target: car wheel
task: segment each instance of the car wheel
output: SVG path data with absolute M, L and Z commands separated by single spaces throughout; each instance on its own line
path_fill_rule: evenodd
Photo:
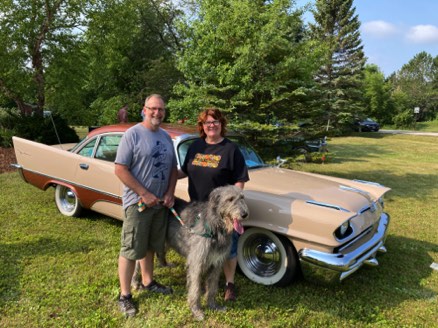
M 82 207 L 77 196 L 74 191 L 70 188 L 62 185 L 57 185 L 55 191 L 55 202 L 58 209 L 62 214 L 67 216 L 76 217 L 80 215 Z
M 289 285 L 295 278 L 298 270 L 297 257 L 296 252 L 292 244 L 287 238 L 277 235 L 270 231 L 259 228 L 249 228 L 239 239 L 237 256 L 239 267 L 245 276 L 254 282 L 266 285 L 272 285 L 280 287 Z

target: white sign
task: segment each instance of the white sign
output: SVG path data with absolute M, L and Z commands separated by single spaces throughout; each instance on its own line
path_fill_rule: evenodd
M 414 113 L 416 114 L 420 113 L 420 108 L 419 107 L 415 107 L 414 109 Z

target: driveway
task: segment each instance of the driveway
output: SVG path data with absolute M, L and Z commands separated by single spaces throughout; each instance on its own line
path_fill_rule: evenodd
M 407 134 L 416 135 L 429 136 L 433 136 L 438 137 L 438 132 L 423 132 L 417 131 L 399 130 L 379 130 L 379 133 L 392 134 Z

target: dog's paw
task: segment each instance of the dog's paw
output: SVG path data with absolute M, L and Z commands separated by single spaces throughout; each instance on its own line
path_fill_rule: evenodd
M 215 303 L 216 304 L 211 304 L 210 303 L 209 308 L 216 311 L 224 312 L 226 311 L 226 307 Z
M 197 308 L 192 308 L 191 310 L 193 315 L 195 319 L 195 320 L 199 321 L 203 321 L 205 317 L 204 314 L 204 313 L 201 309 Z

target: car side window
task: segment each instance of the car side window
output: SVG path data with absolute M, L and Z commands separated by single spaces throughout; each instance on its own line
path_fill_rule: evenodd
M 188 151 L 189 147 L 196 139 L 189 139 L 180 144 L 177 149 L 177 154 L 179 161 L 181 167 L 183 164 Z
M 262 160 L 252 147 L 248 145 L 244 139 L 237 137 L 231 137 L 233 136 L 229 137 L 238 147 L 242 154 L 245 160 L 245 162 L 248 168 L 252 168 L 257 167 L 264 166 L 263 160 Z
M 91 157 L 93 154 L 93 150 L 97 140 L 97 138 L 95 138 L 93 139 L 84 145 L 78 153 L 80 155 L 86 157 Z
M 122 137 L 121 135 L 105 135 L 100 138 L 99 143 L 96 150 L 95 158 L 107 161 L 114 162 L 115 158 L 116 158 L 117 150 L 119 144 Z

